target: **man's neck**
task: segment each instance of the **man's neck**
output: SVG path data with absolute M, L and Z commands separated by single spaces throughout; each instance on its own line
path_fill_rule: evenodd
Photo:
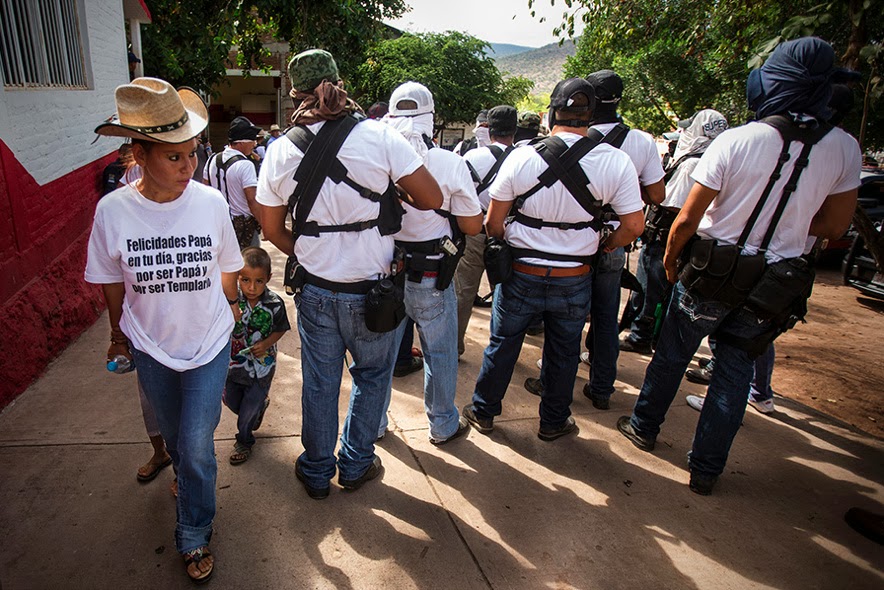
M 502 137 L 500 136 L 490 136 L 491 143 L 498 143 L 508 147 L 513 145 L 513 136 Z
M 558 125 L 554 125 L 551 131 L 552 137 L 561 133 L 571 133 L 576 134 L 582 136 L 586 136 L 588 132 L 588 127 L 575 127 Z

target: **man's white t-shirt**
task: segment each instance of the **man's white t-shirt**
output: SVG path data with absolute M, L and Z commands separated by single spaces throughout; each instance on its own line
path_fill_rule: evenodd
M 377 227 L 365 231 L 322 233 L 318 237 L 301 236 L 296 240 L 295 251 L 298 261 L 309 273 L 329 281 L 348 283 L 375 279 L 390 272 L 394 243 L 392 236 L 381 236 Z M 365 120 L 356 125 L 341 147 L 337 157 L 348 170 L 348 176 L 357 183 L 377 193 L 385 193 L 391 178 L 394 182 L 415 172 L 424 162 L 400 133 L 388 125 L 372 120 Z M 286 206 L 297 184 L 293 176 L 304 155 L 290 140 L 281 138 L 268 148 L 262 165 L 257 191 L 257 201 L 263 205 L 273 207 Z M 344 183 L 336 184 L 326 177 L 307 220 L 323 225 L 337 225 L 377 219 L 380 205 L 363 197 Z M 324 122 L 307 125 L 313 133 L 318 133 Z
M 120 326 L 133 346 L 173 370 L 184 371 L 199 367 L 214 359 L 227 343 L 234 324 L 233 317 L 222 288 L 221 272 L 238 272 L 244 265 L 226 205 L 216 190 L 192 180 L 183 193 L 173 202 L 159 203 L 146 199 L 132 184 L 121 187 L 98 201 L 89 243 L 85 281 L 96 284 L 124 283 L 125 292 Z
M 443 196 L 443 203 L 441 209 L 451 212 L 454 216 L 471 217 L 482 213 L 470 173 L 462 157 L 443 149 L 430 149 L 427 155 L 426 166 L 439 185 Z M 394 235 L 395 240 L 406 242 L 419 242 L 436 239 L 445 236 L 451 237 L 450 221 L 431 210 L 419 210 L 404 202 L 406 214 L 403 218 L 401 231 Z
M 623 143 L 619 149 L 627 154 L 632 161 L 638 174 L 640 186 L 647 186 L 660 181 L 665 175 L 655 141 L 651 135 L 646 132 L 635 129 L 630 129 L 625 138 Z M 604 135 L 608 134 L 618 123 L 603 123 L 591 127 Z
M 682 209 L 694 183 L 691 175 L 699 163 L 699 157 L 689 157 L 681 161 L 671 178 L 666 184 L 665 189 L 666 196 L 660 206 Z
M 698 234 L 729 244 L 736 244 L 774 169 L 783 145 L 781 137 L 773 127 L 758 121 L 724 131 L 713 141 L 697 165 L 692 175 L 694 181 L 719 192 L 699 223 Z M 800 177 L 796 191 L 791 195 L 766 254 L 768 262 L 800 256 L 803 252 L 812 219 L 828 196 L 857 188 L 860 184 L 861 158 L 859 146 L 854 138 L 839 128 L 835 128 L 819 141 L 810 151 L 809 164 Z M 744 253 L 750 255 L 756 252 L 767 230 L 781 195 L 803 146 L 800 142 L 792 142 L 789 152 L 791 157 L 785 165 L 749 237 Z
M 255 164 L 249 159 L 237 161 L 227 169 L 225 183 L 225 172 L 220 170 L 220 188 L 218 184 L 218 171 L 216 165 L 216 156 L 212 156 L 204 169 L 203 178 L 209 181 L 212 187 L 217 189 L 228 198 L 231 217 L 242 216 L 254 216 L 249 208 L 244 189 L 254 187 L 258 184 Z M 222 161 L 226 162 L 231 158 L 237 156 L 243 156 L 242 152 L 227 146 L 222 153 Z
M 476 172 L 480 181 L 484 179 L 487 174 L 495 164 L 497 160 L 491 150 L 487 146 L 473 149 L 464 154 L 463 159 L 469 163 Z M 477 195 L 483 211 L 487 211 L 490 204 L 490 186 Z M 504 150 L 508 149 L 506 145 L 497 142 L 490 144 Z M 479 186 L 474 184 L 476 188 Z
M 623 152 L 606 144 L 600 144 L 581 159 L 580 164 L 589 180 L 589 186 L 595 198 L 612 207 L 619 216 L 643 210 L 636 170 L 629 157 Z M 554 254 L 592 256 L 598 249 L 598 233 L 591 229 L 561 229 L 545 227 L 538 229 L 514 222 L 505 227 L 505 241 L 513 247 L 531 249 Z M 490 189 L 492 199 L 499 201 L 512 201 L 534 187 L 539 177 L 549 166 L 532 146 L 517 147 L 507 158 Z M 523 214 L 546 221 L 571 223 L 590 221 L 594 219 L 566 189 L 560 181 L 547 188 L 543 188 L 527 199 L 521 209 Z M 578 262 L 553 261 L 525 258 L 526 263 L 560 267 L 579 266 Z M 571 133 L 559 133 L 559 137 L 570 147 L 583 136 Z

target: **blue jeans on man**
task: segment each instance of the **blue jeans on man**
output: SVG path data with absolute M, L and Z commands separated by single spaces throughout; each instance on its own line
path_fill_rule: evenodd
M 602 253 L 593 272 L 591 310 L 591 329 L 586 342 L 587 348 L 591 350 L 590 397 L 606 400 L 615 392 L 614 384 L 617 374 L 617 364 L 619 353 L 619 324 L 618 315 L 620 307 L 621 277 L 625 262 L 625 250 L 620 247 L 609 253 Z
M 656 438 L 669 408 L 677 393 L 684 373 L 704 337 L 714 333 L 719 335 L 715 352 L 715 366 L 696 430 L 689 462 L 691 472 L 706 477 L 716 477 L 723 472 L 732 442 L 741 424 L 746 408 L 747 393 L 754 373 L 754 360 L 744 351 L 726 342 L 725 335 L 752 340 L 769 330 L 770 322 L 758 320 L 754 313 L 743 307 L 732 308 L 712 299 L 707 299 L 686 290 L 680 282 L 674 286 L 667 315 L 662 328 L 656 351 L 647 369 L 643 385 L 630 420 L 631 426 L 640 436 L 650 439 Z
M 139 382 L 156 415 L 160 430 L 173 463 L 178 480 L 176 543 L 177 551 L 182 553 L 207 545 L 212 535 L 212 524 L 216 509 L 215 494 L 217 467 L 214 451 L 214 432 L 220 420 L 221 402 L 230 356 L 229 342 L 212 361 L 197 368 L 181 372 L 166 367 L 142 351 L 132 350 Z
M 360 477 L 370 468 L 375 457 L 374 444 L 383 412 L 386 393 L 390 386 L 397 342 L 396 331 L 378 333 L 368 330 L 365 323 L 365 295 L 334 292 L 307 284 L 296 299 L 301 347 L 302 377 L 302 443 L 305 449 L 297 461 L 306 484 L 313 488 L 326 488 L 336 470 L 335 450 L 338 434 L 338 403 L 342 378 L 342 366 L 348 351 L 352 359 L 349 369 L 353 381 L 347 415 L 340 438 L 337 468 L 342 479 L 354 480 Z
M 473 396 L 474 412 L 480 418 L 492 418 L 501 414 L 503 400 L 523 343 L 527 327 L 538 314 L 542 315 L 545 329 L 541 377 L 544 389 L 540 404 L 540 428 L 546 430 L 552 430 L 562 427 L 571 415 L 570 408 L 579 360 L 581 335 L 590 306 L 593 285 L 591 273 L 573 277 L 541 277 L 514 271 L 510 280 L 496 287 L 490 327 L 490 342 L 484 353 L 483 362 Z
M 656 313 L 658 305 L 662 305 L 665 313 L 666 305 L 666 298 L 671 286 L 667 279 L 663 261 L 666 245 L 664 240 L 657 239 L 642 246 L 636 271 L 636 277 L 644 290 L 644 299 L 643 304 L 630 328 L 630 334 L 626 337 L 632 344 L 647 345 L 652 344 L 657 321 Z M 635 305 L 637 295 L 634 295 L 630 305 Z
M 457 432 L 459 416 L 455 402 L 458 354 L 457 339 L 458 332 L 457 301 L 453 282 L 443 292 L 435 288 L 436 277 L 423 277 L 420 283 L 405 280 L 405 304 L 408 317 L 414 320 L 414 325 L 407 321 L 402 322 L 396 332 L 398 341 L 405 336 L 406 331 L 416 324 L 424 358 L 424 401 L 430 429 L 429 435 L 432 440 L 441 441 L 448 439 Z M 391 389 L 388 390 L 379 432 L 379 436 L 385 432 L 387 425 L 386 410 L 390 405 Z

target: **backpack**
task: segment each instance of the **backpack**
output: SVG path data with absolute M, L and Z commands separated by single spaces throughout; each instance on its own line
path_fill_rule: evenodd
M 227 181 L 227 172 L 230 167 L 237 162 L 246 160 L 252 163 L 256 169 L 256 174 L 258 170 L 257 162 L 241 154 L 237 154 L 233 156 L 226 161 L 223 161 L 223 152 L 217 154 L 212 158 L 215 168 L 215 188 L 221 191 L 221 172 L 224 171 L 224 180 L 223 178 L 224 187 L 223 192 L 228 203 L 230 203 L 229 192 Z

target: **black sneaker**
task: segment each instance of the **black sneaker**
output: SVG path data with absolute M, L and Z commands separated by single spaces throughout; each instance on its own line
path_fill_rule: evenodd
M 697 369 L 688 369 L 685 374 L 685 378 L 689 381 L 693 383 L 708 385 L 711 380 L 712 372 L 707 368 L 701 368 Z
M 309 497 L 315 500 L 321 500 L 327 498 L 330 491 L 330 487 L 318 488 L 311 487 L 308 483 L 302 471 L 300 463 L 296 462 L 296 477 L 303 485 Z
M 440 446 L 450 442 L 467 434 L 470 428 L 470 424 L 465 417 L 461 416 L 458 422 L 458 428 L 452 435 L 445 439 L 439 440 L 430 438 L 431 445 Z
M 382 473 L 383 469 L 382 463 L 380 457 L 376 456 L 367 470 L 359 477 L 351 480 L 342 478 L 339 474 L 338 483 L 347 491 L 355 491 L 362 487 L 367 482 L 378 477 Z
M 706 357 L 699 359 L 698 364 L 703 369 L 707 368 L 712 361 L 713 359 L 710 357 Z
M 618 419 L 617 426 L 618 430 L 638 448 L 647 452 L 653 451 L 655 444 L 655 440 L 641 435 L 633 428 L 630 416 L 623 416 Z
M 691 470 L 691 472 L 689 487 L 691 491 L 700 495 L 706 496 L 710 495 L 718 479 L 718 476 L 705 476 Z
M 524 383 L 525 389 L 530 393 L 537 396 L 543 396 L 544 388 L 542 382 L 539 378 L 527 378 Z
M 424 362 L 422 358 L 416 357 L 411 357 L 408 363 L 394 366 L 393 377 L 403 377 L 420 370 L 424 368 Z
M 632 340 L 627 336 L 619 339 L 619 350 L 625 352 L 629 352 L 641 354 L 652 354 L 652 348 L 650 343 L 646 343 L 636 342 Z
M 563 425 L 557 429 L 549 430 L 539 429 L 538 434 L 538 438 L 547 442 L 555 440 L 570 433 L 579 431 L 579 430 L 573 418 L 569 416 Z
M 592 395 L 590 386 L 589 382 L 583 385 L 583 392 L 584 396 L 590 399 L 593 405 L 596 409 L 605 410 L 610 409 L 610 398 L 601 397 Z
M 490 434 L 493 430 L 493 418 L 481 418 L 476 415 L 474 406 L 470 404 L 463 407 L 461 414 L 479 433 L 486 434 Z

